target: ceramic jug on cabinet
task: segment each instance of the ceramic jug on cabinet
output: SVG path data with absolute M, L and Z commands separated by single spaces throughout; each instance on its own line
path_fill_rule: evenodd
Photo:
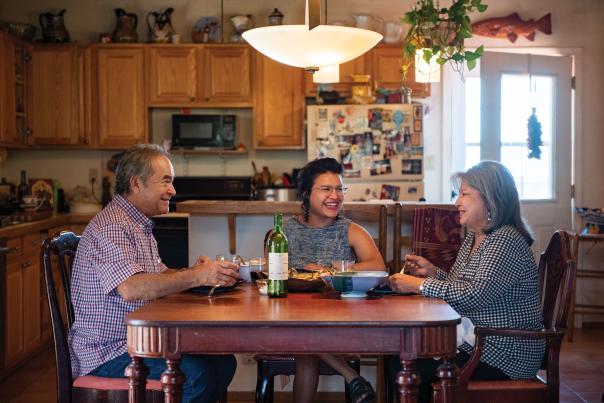
M 383 42 L 391 44 L 400 42 L 403 29 L 403 26 L 399 23 L 394 21 L 390 21 L 385 24 L 385 28 Z
M 39 15 L 39 22 L 41 27 L 43 39 L 46 42 L 55 42 L 53 43 L 70 42 L 69 34 L 64 24 L 64 18 L 63 16 L 66 10 L 64 9 L 59 12 L 60 13 L 54 14 L 47 12 Z
M 356 28 L 366 29 L 381 33 L 384 22 L 381 18 L 377 17 L 373 17 L 369 15 L 365 15 L 353 14 L 355 21 Z
M 134 43 L 138 42 L 138 34 L 136 30 L 138 21 L 137 15 L 133 13 L 128 13 L 124 10 L 120 8 L 115 9 L 116 19 L 116 27 L 113 33 L 113 42 L 130 43 Z
M 170 41 L 171 36 L 174 32 L 174 29 L 171 24 L 171 15 L 174 10 L 172 7 L 166 9 L 163 13 L 155 12 L 149 12 L 147 15 L 147 22 L 149 30 L 149 40 L 153 43 L 166 43 Z

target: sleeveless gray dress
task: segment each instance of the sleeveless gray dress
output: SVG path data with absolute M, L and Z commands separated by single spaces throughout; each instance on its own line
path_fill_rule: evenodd
M 284 222 L 283 230 L 288 240 L 289 268 L 304 269 L 305 264 L 318 264 L 324 266 L 330 266 L 333 260 L 356 260 L 356 256 L 349 243 L 348 232 L 351 220 L 341 217 L 335 220 L 331 225 L 321 228 L 312 228 L 298 221 L 297 217 L 288 217 Z

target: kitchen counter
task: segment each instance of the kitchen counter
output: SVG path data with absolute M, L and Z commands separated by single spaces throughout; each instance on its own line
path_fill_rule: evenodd
M 80 215 L 65 213 L 58 214 L 54 214 L 47 218 L 39 220 L 21 223 L 0 228 L 0 238 L 9 238 L 23 235 L 29 233 L 43 231 L 55 227 L 65 225 L 86 225 L 93 217 L 93 215 Z

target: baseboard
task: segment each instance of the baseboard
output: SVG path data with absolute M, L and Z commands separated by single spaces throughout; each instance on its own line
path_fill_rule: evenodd
M 229 403 L 255 403 L 255 392 L 251 391 L 246 391 L 244 392 L 228 392 L 227 399 Z M 318 392 L 315 399 L 315 402 L 320 403 L 340 403 L 344 401 L 344 392 Z M 292 392 L 275 392 L 273 403 L 291 403 L 292 399 Z

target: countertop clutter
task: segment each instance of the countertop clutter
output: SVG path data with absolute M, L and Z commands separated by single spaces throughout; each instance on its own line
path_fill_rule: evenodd
M 51 228 L 63 226 L 84 226 L 92 219 L 93 215 L 83 215 L 62 213 L 60 214 L 52 214 L 52 213 L 44 218 L 28 221 L 23 221 L 16 224 L 7 226 L 0 228 L 0 238 L 8 238 L 22 235 L 28 233 L 48 230 Z M 14 215 L 19 217 L 19 214 Z

